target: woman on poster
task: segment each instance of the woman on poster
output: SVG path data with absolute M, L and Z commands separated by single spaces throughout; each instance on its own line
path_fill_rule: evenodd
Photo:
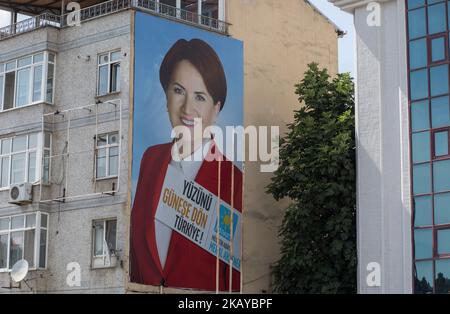
M 227 82 L 222 63 L 213 48 L 200 39 L 185 40 L 181 39 L 172 46 L 165 56 L 160 68 L 160 81 L 166 95 L 168 116 L 173 129 L 181 126 L 191 130 L 191 138 L 178 138 L 172 142 L 148 148 L 142 157 L 138 182 L 131 217 L 130 278 L 131 282 L 139 284 L 210 291 L 215 291 L 218 283 L 219 291 L 228 291 L 230 287 L 230 266 L 222 261 L 217 262 L 217 257 L 197 245 L 155 218 L 156 211 L 169 165 L 179 169 L 186 179 L 194 181 L 227 203 L 232 204 L 235 210 L 242 211 L 242 173 L 233 163 L 225 158 L 219 150 L 212 135 L 206 139 L 196 139 L 194 130 L 197 123 L 201 123 L 203 132 L 213 125 L 225 105 L 227 93 Z M 233 269 L 231 277 L 233 291 L 240 291 L 240 272 Z M 203 152 L 209 152 L 205 159 Z

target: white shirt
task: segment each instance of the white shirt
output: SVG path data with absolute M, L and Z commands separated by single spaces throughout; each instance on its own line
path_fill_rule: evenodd
M 196 178 L 201 166 L 203 162 L 203 152 L 206 149 L 210 150 L 211 141 L 207 141 L 190 156 L 185 158 L 180 161 L 174 161 L 176 160 L 180 160 L 178 153 L 178 149 L 174 149 L 173 152 L 176 155 L 171 159 L 170 165 L 175 167 L 183 173 L 187 180 L 194 181 Z M 172 233 L 172 229 L 158 220 L 155 219 L 155 230 L 156 242 L 158 253 L 162 268 L 164 268 L 166 261 L 171 238 Z M 173 145 L 177 145 L 176 143 Z

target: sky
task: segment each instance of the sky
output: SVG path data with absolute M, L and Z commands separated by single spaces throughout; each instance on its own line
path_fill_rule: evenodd
M 348 33 L 341 39 L 339 39 L 339 72 L 350 72 L 354 78 L 354 50 L 355 34 L 352 15 L 344 12 L 330 3 L 326 0 L 308 0 L 325 15 L 344 31 Z M 0 10 L 0 27 L 9 25 L 10 19 L 8 12 Z
M 355 33 L 352 15 L 341 10 L 330 3 L 326 0 L 308 0 L 316 7 L 325 15 L 336 24 L 339 28 L 347 33 L 343 38 L 339 39 L 339 72 L 350 72 L 354 78 L 355 76 L 355 64 L 355 50 L 354 46 L 355 42 Z

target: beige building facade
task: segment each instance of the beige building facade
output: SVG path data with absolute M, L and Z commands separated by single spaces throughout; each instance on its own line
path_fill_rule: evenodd
M 4 268 L 0 267 L 0 287 L 10 286 L 11 255 L 21 253 L 23 258 L 29 258 L 25 243 L 18 249 L 10 242 L 23 231 L 22 243 L 28 230 L 41 231 L 41 238 L 32 238 L 34 257 L 43 256 L 43 262 L 29 272 L 28 278 L 31 291 L 25 284 L 20 288 L 0 288 L 0 293 L 32 292 L 105 293 L 149 292 L 156 293 L 187 292 L 159 287 L 148 287 L 129 283 L 128 260 L 129 243 L 131 154 L 133 105 L 133 68 L 139 65 L 134 64 L 134 17 L 137 10 L 169 19 L 174 23 L 187 23 L 193 27 L 206 28 L 160 8 L 182 8 L 184 1 L 96 1 L 83 5 L 81 26 L 73 27 L 67 26 L 57 11 L 61 3 L 48 6 L 39 19 L 31 18 L 27 26 L 20 22 L 8 30 L 0 29 L 0 63 L 4 64 L 43 52 L 47 59 L 54 58 L 55 71 L 53 81 L 46 81 L 54 90 L 54 99 L 41 101 L 0 111 L 0 134 L 0 140 L 31 133 L 52 134 L 51 155 L 55 160 L 49 174 L 50 178 L 44 183 L 45 164 L 36 163 L 42 170 L 33 182 L 33 201 L 18 206 L 9 202 L 11 183 L 0 189 L 0 217 L 10 224 L 0 232 L 6 242 Z M 293 118 L 293 111 L 299 108 L 294 85 L 300 82 L 309 62 L 317 62 L 334 76 L 338 70 L 338 37 L 342 32 L 306 0 L 218 0 L 216 18 L 225 21 L 208 30 L 243 41 L 244 50 L 244 126 L 279 126 L 282 135 Z M 247 162 L 245 166 L 244 184 L 242 286 L 244 293 L 271 293 L 273 283 L 271 269 L 280 256 L 278 232 L 288 200 L 277 202 L 264 191 L 272 175 L 259 172 L 261 163 Z M 102 146 L 93 143 L 102 134 L 115 133 L 119 136 L 118 172 L 99 179 L 95 169 Z M 120 51 L 120 90 L 111 89 L 104 95 L 98 95 L 99 67 L 96 57 Z M 112 264 L 103 264 L 96 254 L 97 236 L 107 238 L 107 230 L 114 231 L 116 261 Z M 27 216 L 37 213 L 38 221 L 48 214 L 48 226 L 27 228 Z M 76 268 L 67 267 L 72 262 L 79 263 L 81 275 L 79 285 L 69 286 L 67 280 Z M 95 107 L 99 102 L 116 104 L 111 111 L 99 112 Z M 24 226 L 18 229 L 12 227 L 13 218 L 25 214 Z M 108 139 L 106 148 L 108 153 L 117 146 Z M 24 12 L 23 6 L 2 8 Z M 43 9 L 48 2 L 40 0 Z M 54 121 L 52 114 L 58 116 L 60 120 Z M 53 19 L 49 12 L 60 18 Z M 64 113 L 63 119 L 57 113 Z M 103 229 L 103 236 L 97 231 Z

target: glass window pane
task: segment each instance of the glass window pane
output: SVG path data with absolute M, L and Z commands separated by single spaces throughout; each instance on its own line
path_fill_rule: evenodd
M 449 294 L 450 292 L 450 260 L 446 259 L 444 260 L 440 260 L 436 261 L 435 272 L 436 270 L 436 293 L 443 294 Z
M 13 61 L 6 64 L 6 71 L 8 71 L 12 70 L 16 68 L 16 61 Z
M 54 65 L 52 64 L 48 64 L 47 82 L 46 91 L 46 102 L 51 103 L 53 103 L 53 90 L 54 78 L 53 80 L 54 74 Z
M 29 57 L 23 58 L 18 60 L 18 67 L 22 67 L 27 65 L 31 65 L 32 61 L 32 57 L 30 55 Z
M 432 53 L 431 52 L 432 62 L 435 62 L 440 61 L 445 59 L 445 39 L 444 37 L 440 37 L 438 38 L 432 39 L 431 45 L 431 49 Z
M 443 65 L 441 66 L 430 68 L 431 96 L 435 96 L 448 93 L 448 65 Z
M 48 216 L 45 214 L 41 214 L 41 227 L 43 228 L 47 228 L 48 221 L 46 220 L 48 220 Z
M 97 178 L 102 178 L 106 177 L 106 155 L 104 150 L 102 149 L 103 150 L 99 150 L 99 155 L 97 158 Z
M 428 96 L 428 79 L 427 70 L 426 69 L 422 70 L 416 71 L 410 73 L 410 82 L 411 100 L 416 100 L 429 97 Z
M 420 7 L 425 5 L 425 0 L 408 0 L 408 8 L 409 10 Z
M 431 193 L 431 173 L 430 164 L 428 163 L 426 164 L 417 165 L 413 166 L 413 187 L 414 193 L 415 195 L 422 194 L 426 194 Z
M 434 282 L 433 277 L 433 265 L 431 261 L 427 262 L 419 262 L 415 263 L 416 267 L 415 266 L 416 271 L 415 284 L 415 294 L 431 294 L 433 291 Z
M 424 8 L 408 12 L 408 24 L 409 38 L 412 39 L 424 36 L 426 35 L 426 23 L 425 10 Z
M 112 133 L 108 135 L 108 144 L 111 145 L 118 144 L 118 133 Z
M 39 267 L 41 268 L 45 268 L 46 266 L 46 253 L 47 231 L 45 230 L 41 230 L 40 233 L 39 255 Z
M 15 216 L 11 218 L 11 229 L 15 229 L 24 228 L 25 218 L 25 216 L 21 215 L 19 216 Z
M 5 74 L 5 88 L 4 95 L 3 110 L 7 110 L 13 108 L 14 106 L 14 101 L 15 81 L 15 73 L 17 72 L 10 72 Z
M 34 55 L 33 60 L 34 63 L 42 62 L 43 60 L 43 53 L 39 53 L 39 54 Z
M 106 54 L 100 55 L 98 60 L 99 64 L 100 66 L 100 64 L 104 64 L 109 62 L 109 55 L 107 52 Z
M 33 230 L 28 230 L 23 233 L 25 233 L 24 246 L 24 258 L 28 263 L 30 268 L 34 268 L 35 267 L 34 260 L 35 240 L 35 229 L 31 229 Z
M 414 132 L 422 130 L 425 130 L 430 128 L 429 116 L 429 108 L 428 101 L 424 101 L 420 102 L 416 102 L 411 104 L 411 113 L 412 131 Z M 449 117 L 450 119 L 450 114 Z
M 435 192 L 441 192 L 450 190 L 450 160 L 444 160 L 446 161 L 441 161 L 435 162 L 433 166 L 434 182 L 434 186 Z
M 415 252 L 415 258 L 417 259 L 421 259 L 432 258 L 433 254 L 433 241 L 432 230 L 430 229 L 424 229 L 420 230 L 415 230 L 414 232 Z
M 448 126 L 450 125 L 450 117 L 449 104 L 449 100 L 448 96 L 443 97 L 435 98 L 431 100 L 432 122 L 432 126 L 433 128 L 437 128 L 441 127 Z
M 433 5 L 428 7 L 428 22 L 429 34 L 434 34 L 438 33 L 443 32 L 446 30 L 446 22 L 445 3 L 439 3 L 441 4 Z
M 103 227 L 104 222 L 100 222 L 95 222 L 94 225 L 94 254 L 95 256 L 99 256 L 103 255 L 103 251 L 104 233 L 104 225 Z
M 33 149 L 37 147 L 37 133 L 33 133 L 28 136 L 28 147 L 29 149 Z
M 23 106 L 29 104 L 30 102 L 30 72 L 31 74 L 30 68 L 26 68 L 17 72 L 18 73 L 17 82 L 16 104 L 17 107 Z
M 434 138 L 435 155 L 436 157 L 445 156 L 449 154 L 449 146 L 448 135 L 448 131 L 443 131 L 445 132 L 439 132 L 434 134 L 435 140 Z
M 110 147 L 109 166 L 109 176 L 117 176 L 118 174 L 118 155 L 119 151 L 118 147 L 112 147 L 111 149 Z
M 19 136 L 14 138 L 13 137 L 12 150 L 14 152 L 25 151 L 27 146 L 27 136 Z
M 101 135 L 98 135 L 97 146 L 100 147 L 107 145 L 107 135 L 105 134 Z
M 111 84 L 111 92 L 115 92 L 120 90 L 120 64 L 118 63 L 111 65 L 111 76 L 110 80 Z
M 450 229 L 445 229 L 447 230 L 438 230 L 437 233 L 437 238 L 438 244 L 437 242 L 438 248 L 438 254 L 441 255 L 450 254 Z
M 55 54 L 51 53 L 49 53 L 48 56 L 48 61 L 54 63 L 55 61 Z
M 117 52 L 112 52 L 111 55 L 111 62 L 118 61 L 121 59 L 121 52 L 119 51 L 115 51 Z
M 16 262 L 17 262 L 23 258 L 24 238 L 23 231 L 18 231 L 20 232 L 15 232 L 11 233 L 10 246 L 10 259 L 9 268 L 12 268 Z
M 5 157 L 1 159 L 1 175 L 0 186 L 3 187 L 8 187 L 9 185 L 9 171 L 10 167 L 9 162 L 10 164 L 10 159 L 9 157 Z
M 117 221 L 115 220 L 111 220 L 106 222 L 106 236 L 105 234 L 106 240 L 109 250 L 116 250 L 116 235 Z
M 431 160 L 430 159 L 430 132 L 424 132 L 420 133 L 417 133 L 412 135 L 412 147 L 413 163 L 417 163 L 427 161 Z
M 8 236 L 7 234 L 5 235 L 0 235 L 0 269 L 3 269 L 8 267 L 7 263 L 8 245 Z
M 43 159 L 44 157 L 43 166 L 43 171 L 42 178 L 44 183 L 49 183 L 50 173 L 50 153 L 48 150 L 44 150 L 44 154 Z
M 24 153 L 20 153 L 22 154 L 17 154 L 12 156 L 11 167 L 11 182 L 12 184 L 23 183 L 25 180 L 25 164 L 26 154 Z
M 415 227 L 431 226 L 433 224 L 432 217 L 432 200 L 431 196 L 425 196 L 423 197 L 417 197 L 414 199 L 415 203 L 414 212 Z
M 29 153 L 28 170 L 28 182 L 33 183 L 36 181 L 36 152 L 31 152 L 33 153 Z
M 3 90 L 4 76 L 2 75 L 0 75 L 0 110 L 4 109 L 3 108 L 3 103 L 2 105 L 3 99 Z
M 439 225 L 442 224 L 446 224 L 450 223 L 450 193 L 445 193 L 443 194 L 436 194 L 434 197 L 434 208 L 435 220 L 435 224 Z
M 106 65 L 104 66 L 99 67 L 98 86 L 98 95 L 104 95 L 108 93 L 108 66 Z
M 26 216 L 26 228 L 31 228 L 36 226 L 36 214 L 30 214 Z
M 7 218 L 1 218 L 0 221 L 0 231 L 9 230 L 9 221 L 10 221 L 9 217 Z
M 425 38 L 413 41 L 410 42 L 410 68 L 413 69 L 419 68 L 427 66 L 427 45 L 426 40 Z
M 49 133 L 45 133 L 44 138 L 44 147 L 46 148 L 50 148 L 51 142 L 51 134 Z
M 43 68 L 41 64 L 40 66 L 36 66 L 34 69 L 33 84 L 33 102 L 40 101 L 42 100 L 42 88 L 41 90 L 42 84 L 42 77 L 43 73 L 42 70 Z
M 11 139 L 3 139 L 1 143 L 1 154 L 9 154 L 11 150 Z

